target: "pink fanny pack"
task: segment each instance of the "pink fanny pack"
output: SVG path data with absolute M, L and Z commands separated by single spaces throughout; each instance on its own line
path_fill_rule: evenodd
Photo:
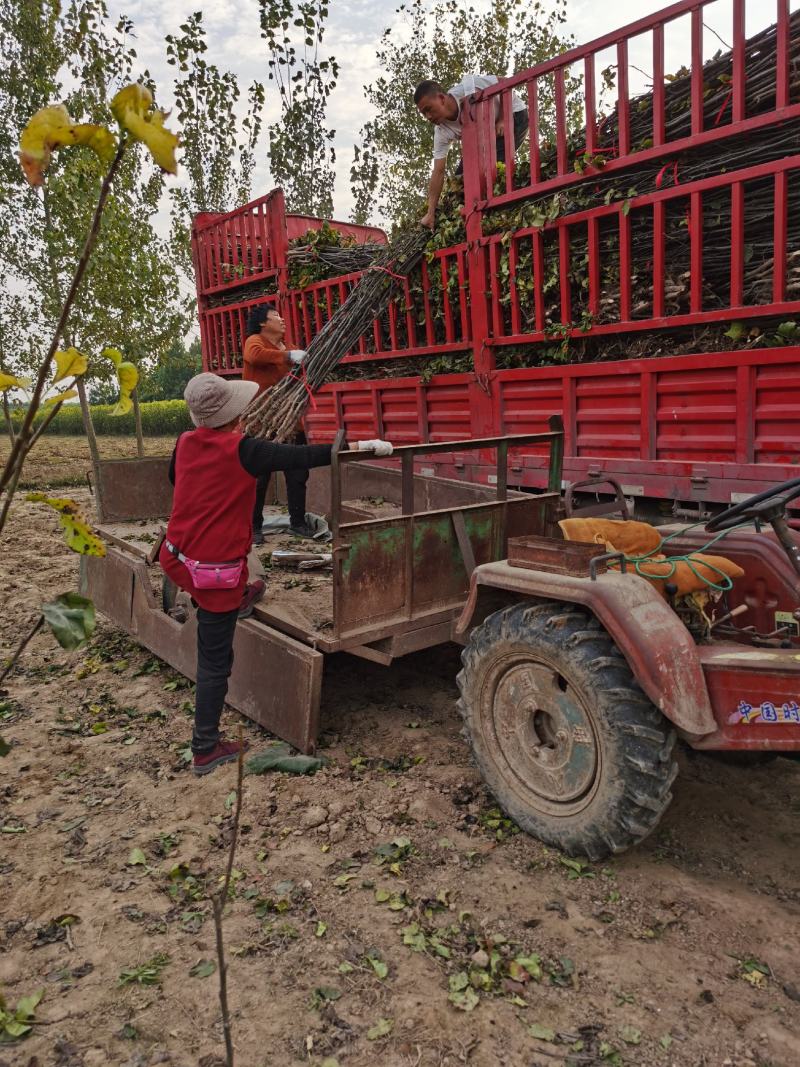
M 166 538 L 165 545 L 169 552 L 185 565 L 191 577 L 193 585 L 199 589 L 227 589 L 234 588 L 239 584 L 245 563 L 244 559 L 234 561 L 215 563 L 206 563 L 188 558 L 182 553 Z

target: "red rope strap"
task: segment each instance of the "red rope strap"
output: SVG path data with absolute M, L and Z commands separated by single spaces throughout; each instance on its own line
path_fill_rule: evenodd
M 301 383 L 307 393 L 312 410 L 313 412 L 317 407 L 317 403 L 313 393 L 308 383 L 306 370 L 304 364 L 300 364 L 301 374 L 299 378 L 295 375 L 290 373 L 288 376 L 290 380 Z
M 373 264 L 367 269 L 380 272 L 388 275 L 395 279 L 405 283 L 407 280 L 406 276 L 397 273 L 393 271 L 388 267 L 375 264 Z
M 671 169 L 672 173 L 673 185 L 677 185 L 680 184 L 678 174 L 678 161 L 674 161 L 665 164 L 658 173 L 655 179 L 656 188 L 661 188 L 666 173 Z

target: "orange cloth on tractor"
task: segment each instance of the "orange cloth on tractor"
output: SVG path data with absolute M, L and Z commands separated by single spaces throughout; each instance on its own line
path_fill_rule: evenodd
M 629 520 L 624 521 L 601 518 L 569 518 L 560 521 L 559 525 L 566 540 L 590 543 L 606 544 L 609 551 L 621 552 L 630 557 L 638 557 L 657 550 L 661 544 L 661 537 L 653 526 L 644 522 Z
M 667 555 L 658 552 L 662 539 L 656 528 L 647 523 L 630 520 L 616 520 L 597 518 L 570 518 L 559 521 L 559 525 L 566 540 L 604 545 L 609 552 L 621 552 L 628 558 L 639 560 L 638 573 L 651 583 L 665 597 L 667 582 L 676 585 L 678 597 L 708 590 L 708 582 L 718 585 L 721 580 L 720 571 L 732 580 L 744 576 L 744 569 L 725 557 L 701 553 L 691 553 L 692 565 L 681 559 L 671 563 Z
M 742 577 L 745 572 L 740 566 L 725 557 L 702 553 L 691 553 L 691 565 L 684 560 L 678 560 L 671 564 L 666 557 L 657 555 L 650 560 L 639 563 L 638 573 L 649 580 L 649 575 L 653 576 L 653 585 L 663 593 L 668 582 L 677 586 L 677 597 L 710 589 L 709 582 L 719 586 L 722 580 L 720 571 L 732 580 Z

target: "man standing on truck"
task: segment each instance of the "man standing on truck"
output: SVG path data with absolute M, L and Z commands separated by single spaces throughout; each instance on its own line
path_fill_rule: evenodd
M 259 394 L 270 388 L 291 372 L 294 366 L 302 361 L 304 353 L 288 351 L 285 344 L 286 324 L 275 307 L 262 305 L 252 309 L 249 314 L 243 356 L 243 380 L 257 382 Z M 291 534 L 312 539 L 314 532 L 306 523 L 306 486 L 309 474 L 308 468 L 298 468 L 284 471 Z M 263 542 L 263 512 L 270 474 L 259 476 L 253 515 L 253 543 L 260 546 Z M 298 423 L 295 433 L 288 443 L 295 445 L 307 444 L 302 425 Z
M 169 477 L 174 487 L 173 503 L 159 562 L 165 574 L 192 598 L 197 607 L 197 660 L 194 729 L 192 738 L 193 772 L 201 776 L 238 757 L 240 746 L 221 737 L 219 727 L 233 662 L 233 646 L 237 621 L 248 616 L 266 589 L 262 579 L 248 584 L 247 558 L 251 543 L 252 514 L 257 482 L 278 469 L 286 473 L 330 464 L 331 445 L 293 446 L 245 437 L 240 432 L 240 418 L 259 390 L 256 382 L 230 381 L 212 373 L 202 373 L 192 378 L 183 392 L 195 430 L 180 434 L 170 461 Z M 383 457 L 392 454 L 392 445 L 381 440 L 360 441 L 357 447 Z
M 427 193 L 428 208 L 421 220 L 421 224 L 433 228 L 435 221 L 435 214 L 444 182 L 446 159 L 451 143 L 462 138 L 462 117 L 464 104 L 469 96 L 499 82 L 495 75 L 469 74 L 447 91 L 436 81 L 426 80 L 417 85 L 414 95 L 414 102 L 422 116 L 434 125 L 433 166 Z M 528 116 L 526 104 L 518 94 L 512 92 L 512 104 L 515 152 L 518 149 L 528 129 Z M 494 97 L 495 116 L 496 158 L 498 162 L 505 162 L 505 141 L 502 115 L 500 109 L 500 95 Z M 462 174 L 463 162 L 459 162 L 455 174 Z

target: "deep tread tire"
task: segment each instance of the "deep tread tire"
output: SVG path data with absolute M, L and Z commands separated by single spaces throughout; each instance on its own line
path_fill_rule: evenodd
M 584 855 L 595 861 L 633 846 L 653 831 L 672 800 L 671 787 L 677 773 L 674 729 L 637 684 L 626 661 L 596 617 L 572 605 L 551 602 L 540 604 L 521 603 L 496 612 L 475 628 L 462 654 L 463 668 L 458 677 L 459 707 L 478 767 L 495 798 L 524 831 L 572 855 Z

